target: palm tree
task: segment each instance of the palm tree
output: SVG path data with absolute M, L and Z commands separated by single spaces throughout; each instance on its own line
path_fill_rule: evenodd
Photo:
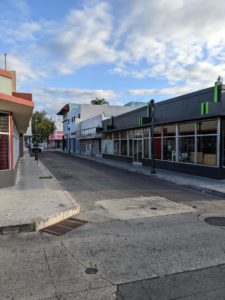
M 110 104 L 103 98 L 98 98 L 96 97 L 95 99 L 91 100 L 91 104 L 96 105 Z

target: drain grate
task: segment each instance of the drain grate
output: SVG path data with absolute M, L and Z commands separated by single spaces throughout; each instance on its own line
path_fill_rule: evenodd
M 40 176 L 39 179 L 52 179 L 54 177 L 50 176 Z
M 58 223 L 45 228 L 40 231 L 43 232 L 51 234 L 58 236 L 62 235 L 70 231 L 83 225 L 88 222 L 84 221 L 70 218 L 65 220 L 64 220 Z
M 204 219 L 205 222 L 210 225 L 216 226 L 225 227 L 225 217 L 208 217 Z

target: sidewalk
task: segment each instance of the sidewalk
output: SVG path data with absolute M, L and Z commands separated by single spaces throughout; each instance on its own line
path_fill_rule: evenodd
M 39 230 L 63 220 L 79 213 L 80 207 L 68 192 L 62 190 L 58 182 L 42 163 L 39 160 L 38 165 L 33 156 L 31 158 L 27 153 L 25 157 L 20 159 L 16 185 L 12 187 L 0 189 L 0 233 L 28 231 Z
M 156 169 L 156 174 L 151 174 L 151 168 L 139 165 L 136 165 L 119 161 L 107 159 L 99 158 L 95 158 L 87 156 L 79 155 L 75 154 L 71 154 L 71 155 L 90 160 L 95 161 L 110 166 L 125 170 L 136 173 L 155 178 L 169 182 L 175 183 L 175 184 L 179 185 L 203 192 L 208 193 L 221 197 L 225 197 L 225 180 L 219 180 L 182 173 L 160 169 Z

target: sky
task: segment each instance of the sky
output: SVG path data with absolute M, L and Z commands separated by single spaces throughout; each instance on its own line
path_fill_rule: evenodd
M 17 71 L 17 91 L 32 92 L 37 110 L 46 110 L 50 116 L 54 116 L 64 104 L 72 102 L 81 103 L 88 103 L 95 97 L 105 98 L 111 105 L 122 105 L 130 101 L 148 101 L 152 99 L 159 101 L 175 97 L 190 92 L 212 86 L 219 75 L 225 78 L 225 0 L 217 3 L 213 0 L 92 0 L 0 0 L 0 34 L 1 38 L 0 47 L 0 68 L 4 68 L 4 53 L 7 53 L 7 69 Z

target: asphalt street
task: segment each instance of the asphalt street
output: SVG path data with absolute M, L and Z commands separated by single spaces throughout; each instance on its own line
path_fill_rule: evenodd
M 0 299 L 140 299 L 198 299 L 225 299 L 225 229 L 209 225 L 202 220 L 201 215 L 216 214 L 225 208 L 225 203 L 224 199 L 201 193 L 156 179 L 103 165 L 96 162 L 74 157 L 61 153 L 48 151 L 41 154 L 40 158 L 64 189 L 70 192 L 81 206 L 81 214 L 75 217 L 88 222 L 86 224 L 64 235 L 58 237 L 45 233 L 34 233 L 0 236 Z

